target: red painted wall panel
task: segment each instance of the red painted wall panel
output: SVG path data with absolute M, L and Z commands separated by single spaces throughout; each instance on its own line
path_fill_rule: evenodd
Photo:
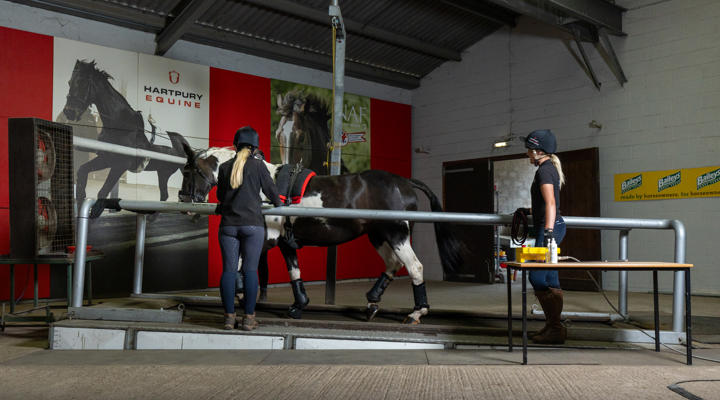
M 218 147 L 231 146 L 235 132 L 238 128 L 248 125 L 252 126 L 259 134 L 261 150 L 269 155 L 270 147 L 270 79 L 240 73 L 216 68 L 210 68 L 210 110 L 209 141 L 211 147 Z M 222 259 L 219 247 L 217 233 L 220 221 L 220 216 L 210 216 L 208 247 L 208 287 L 217 287 L 222 273 Z M 216 202 L 215 189 L 210 194 L 209 201 Z
M 411 106 L 382 100 L 371 99 L 371 168 L 385 170 L 409 178 L 411 174 Z M 378 277 L 385 269 L 385 264 L 366 237 L 362 237 L 339 247 L 337 279 L 370 278 Z M 407 273 L 403 268 L 398 275 L 403 275 Z
M 32 117 L 51 119 L 52 103 L 53 37 L 7 28 L 0 27 L 0 178 L 0 253 L 9 254 L 9 213 L 8 142 L 7 119 L 13 117 Z M 49 266 L 42 264 L 39 268 L 39 296 L 49 297 Z M 6 300 L 9 296 L 9 267 L 0 266 L 0 300 Z M 16 271 L 16 292 L 18 296 L 22 291 L 22 286 L 26 281 L 27 273 L 32 268 L 18 267 Z M 30 278 L 25 287 L 25 298 L 33 296 L 33 281 L 31 272 Z

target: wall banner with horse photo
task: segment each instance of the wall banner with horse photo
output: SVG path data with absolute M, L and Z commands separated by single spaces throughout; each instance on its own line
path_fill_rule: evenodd
M 332 141 L 332 90 L 279 80 L 271 80 L 271 126 L 273 134 L 272 139 L 271 161 L 279 163 L 288 164 L 302 163 L 306 167 L 322 175 L 328 174 L 329 168 L 327 167 L 329 154 L 328 147 Z M 342 169 L 344 173 L 362 172 L 371 168 L 370 98 L 353 94 L 345 93 L 344 97 L 342 149 Z
M 0 27 L 0 60 L 13 60 L 0 65 L 0 85 L 10 94 L 0 99 L 0 143 L 7 143 L 7 118 L 32 117 L 71 126 L 73 137 L 72 183 L 76 207 L 86 198 L 116 198 L 157 201 L 178 201 L 183 179 L 182 168 L 188 163 L 186 149 L 199 153 L 211 147 L 230 148 L 236 128 L 251 125 L 260 133 L 260 146 L 274 164 L 301 164 L 321 175 L 326 175 L 331 132 L 332 90 L 76 41 Z M 143 291 L 149 292 L 217 287 L 222 268 L 217 243 L 218 216 L 202 217 L 165 213 L 148 215 Z M 378 169 L 409 178 L 411 171 L 411 106 L 348 93 L 344 97 L 342 164 L 343 174 Z M 99 218 L 91 219 L 88 244 L 106 254 L 103 260 L 93 261 L 93 290 L 95 295 L 125 295 L 131 291 L 136 227 L 136 213 L 106 210 Z M 376 278 L 386 267 L 365 236 L 344 244 L 339 252 L 337 279 Z M 66 294 L 65 268 L 40 266 L 40 297 L 62 298 Z M 303 275 L 307 281 L 325 280 L 325 248 L 308 246 L 297 253 L 303 264 Z M 7 169 L 0 169 L 0 253 L 9 253 L 9 189 Z M 269 284 L 290 281 L 279 250 L 270 251 Z M 25 283 L 17 282 L 16 293 L 32 293 L 32 279 Z M 0 165 L 7 165 L 14 155 L 7 151 L 0 153 Z M 8 269 L 0 269 L 0 284 L 9 280 Z M 9 297 L 6 285 L 0 285 L 0 300 Z M 212 190 L 205 201 L 216 201 Z M 31 270 L 18 268 L 19 275 Z
M 53 75 L 53 120 L 72 126 L 74 137 L 87 139 L 88 147 L 74 146 L 75 203 L 80 205 L 85 197 L 162 201 L 177 201 L 181 184 L 185 142 L 194 148 L 207 148 L 209 140 L 209 67 L 159 57 L 120 50 L 64 39 L 56 38 L 54 42 Z M 146 262 L 150 276 L 146 279 L 148 289 L 167 290 L 180 286 L 206 287 L 208 218 L 195 222 L 183 215 L 160 214 L 148 216 L 152 221 L 148 233 L 150 244 L 146 252 Z M 103 275 L 125 280 L 130 272 L 112 266 L 119 262 L 132 266 L 135 213 L 105 211 L 98 220 L 91 223 L 92 244 L 106 253 L 105 261 L 97 262 L 95 267 Z M 133 156 L 132 151 L 142 150 L 178 157 L 178 162 Z M 112 279 L 105 279 L 93 286 L 100 292 L 112 291 Z M 93 142 L 106 147 L 101 150 L 93 147 Z

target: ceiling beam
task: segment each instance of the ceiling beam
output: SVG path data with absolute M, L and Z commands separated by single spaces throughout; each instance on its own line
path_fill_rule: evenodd
M 573 18 L 593 25 L 597 27 L 605 27 L 609 33 L 616 35 L 626 35 L 622 30 L 622 14 L 625 9 L 603 0 L 539 0 L 535 2 L 530 2 L 526 0 L 484 0 L 484 1 L 558 27 L 572 34 L 572 29 L 564 25 L 570 22 L 574 22 L 552 10 L 557 10 Z
M 549 4 L 573 17 L 596 26 L 605 28 L 610 34 L 617 35 L 626 35 L 622 30 L 622 14 L 626 9 L 606 1 L 592 0 L 545 0 Z
M 372 26 L 343 17 L 345 27 L 348 32 L 353 33 L 384 42 L 393 45 L 409 49 L 424 54 L 446 60 L 461 61 L 461 52 L 444 47 L 435 45 L 427 42 Z M 305 6 L 289 0 L 244 0 L 244 2 L 259 7 L 268 9 L 293 16 L 320 24 L 326 25 L 330 26 L 330 19 L 327 12 Z
M 471 14 L 502 26 L 506 26 L 515 27 L 518 14 L 509 10 L 508 9 L 484 2 L 479 2 L 475 0 L 441 0 L 443 3 Z
M 185 35 L 184 39 L 193 42 L 258 56 L 274 60 L 326 71 L 331 71 L 331 60 L 330 55 L 275 43 L 256 38 L 203 26 L 196 25 Z M 406 89 L 413 89 L 420 86 L 420 78 L 368 65 L 346 60 L 345 74 L 349 76 Z
M 71 15 L 79 17 L 112 24 L 146 32 L 157 33 L 161 31 L 165 24 L 164 17 L 159 16 L 132 10 L 125 6 L 117 5 L 112 3 L 87 0 L 9 0 L 17 3 Z
M 156 37 L 156 47 L 155 54 L 162 56 L 171 48 L 174 43 L 182 37 L 202 14 L 215 4 L 215 1 L 201 0 L 191 0 L 180 12 Z

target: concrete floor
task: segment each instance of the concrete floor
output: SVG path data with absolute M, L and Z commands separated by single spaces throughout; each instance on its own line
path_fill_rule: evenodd
M 592 344 L 593 348 L 574 341 L 568 345 L 553 347 L 530 347 L 528 366 L 520 365 L 521 353 L 517 350 L 510 354 L 504 346 L 488 346 L 470 350 L 324 351 L 297 350 L 277 351 L 53 351 L 47 350 L 47 329 L 10 326 L 0 337 L 0 398 L 124 398 L 172 399 L 193 398 L 293 399 L 300 398 L 356 398 L 360 399 L 405 398 L 592 399 L 624 398 L 649 399 L 681 397 L 669 390 L 667 386 L 683 381 L 679 386 L 702 399 L 720 399 L 720 364 L 698 359 L 689 367 L 684 365 L 684 355 L 664 348 L 658 353 L 644 345 Z M 505 286 L 428 282 L 428 296 L 433 310 L 462 310 L 494 314 L 501 320 L 506 313 Z M 720 360 L 720 316 L 717 312 L 720 297 L 693 297 L 693 315 L 697 332 L 694 355 Z M 599 293 L 566 292 L 566 311 L 611 311 Z M 409 280 L 394 281 L 383 298 L 383 307 L 409 309 L 413 303 Z M 368 281 L 338 284 L 336 305 L 364 306 L 364 293 L 373 283 Z M 652 300 L 650 294 L 632 294 L 628 301 L 631 317 L 643 325 L 651 314 Z M 269 301 L 276 303 L 291 303 L 289 287 L 270 288 Z M 664 294 L 660 300 L 663 329 L 671 322 L 672 297 Z M 313 303 L 323 303 L 324 285 L 311 285 L 306 286 Z M 135 299 L 103 299 L 101 306 L 135 305 L 147 302 Z M 519 293 L 514 293 L 513 314 L 520 315 Z M 172 305 L 172 301 L 156 301 L 152 304 Z M 609 299 L 616 301 L 617 295 L 609 292 Z M 684 347 L 670 346 L 683 354 Z M 513 284 L 513 293 L 518 291 L 519 284 Z

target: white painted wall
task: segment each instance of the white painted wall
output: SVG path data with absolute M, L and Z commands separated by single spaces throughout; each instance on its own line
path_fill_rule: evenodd
M 720 266 L 713 248 L 720 234 L 720 198 L 626 202 L 613 202 L 613 175 L 620 173 L 720 165 L 720 2 L 713 0 L 664 1 L 622 1 L 628 9 L 623 19 L 625 38 L 610 37 L 629 82 L 621 87 L 595 48 L 588 49 L 592 64 L 603 87 L 597 91 L 552 27 L 524 18 L 515 30 L 502 29 L 471 47 L 459 63 L 448 62 L 426 77 L 413 93 L 413 148 L 424 146 L 431 154 L 413 153 L 413 176 L 426 182 L 439 194 L 442 190 L 442 162 L 491 156 L 491 142 L 512 132 L 523 135 L 534 129 L 550 128 L 557 134 L 561 151 L 598 146 L 600 150 L 601 215 L 606 217 L 669 218 L 682 220 L 687 229 L 687 261 L 696 265 L 693 275 L 693 293 L 720 294 Z M 637 231 L 630 232 L 629 255 L 631 260 L 673 261 L 673 231 Z M 416 236 L 414 243 L 431 279 L 441 277 L 439 260 L 431 245 L 432 231 L 428 225 L 415 228 L 426 234 Z M 602 234 L 603 259 L 618 259 L 618 248 L 616 231 Z M 643 291 L 651 289 L 650 274 L 634 272 L 629 279 L 630 290 Z M 660 273 L 661 290 L 671 291 L 672 273 Z M 617 273 L 606 273 L 605 287 L 617 289 Z M 519 143 L 505 152 L 521 154 L 524 150 Z M 599 130 L 587 126 L 592 119 L 604 126 Z
M 54 12 L 0 0 L 0 26 L 8 27 L 47 35 L 66 38 L 109 47 L 150 54 L 154 54 L 155 47 L 154 34 L 134 30 Z M 175 59 L 275 79 L 280 79 L 330 89 L 332 81 L 331 73 L 226 50 L 210 47 L 180 40 L 164 56 Z M 347 77 L 345 81 L 346 92 L 410 105 L 411 91 L 353 78 Z M 328 35 L 332 34 L 328 25 Z M 328 57 L 328 66 L 332 61 Z

